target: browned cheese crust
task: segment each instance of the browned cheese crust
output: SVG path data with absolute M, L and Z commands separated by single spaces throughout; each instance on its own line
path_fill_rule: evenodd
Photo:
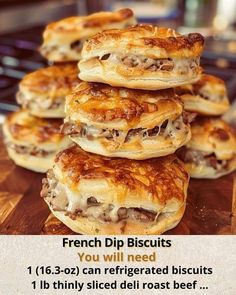
M 126 187 L 129 190 L 134 191 L 138 201 L 139 192 L 143 189 L 146 193 L 145 198 L 150 194 L 149 201 L 153 203 L 156 203 L 161 206 L 166 204 L 170 199 L 176 199 L 179 204 L 183 203 L 185 199 L 184 188 L 188 180 L 188 175 L 182 162 L 174 155 L 141 161 L 136 161 L 119 158 L 114 159 L 85 152 L 77 146 L 74 146 L 61 152 L 56 157 L 55 162 L 61 171 L 64 177 L 64 181 L 69 186 L 76 187 L 82 179 L 105 179 L 117 186 L 121 185 Z M 121 195 L 117 201 L 118 202 L 123 202 Z M 125 197 L 129 198 L 128 193 Z
M 157 91 L 147 91 L 128 89 L 120 87 L 112 87 L 108 85 L 100 83 L 92 83 L 82 82 L 76 87 L 71 95 L 67 96 L 66 103 L 66 113 L 68 117 L 75 115 L 79 113 L 94 122 L 107 122 L 125 120 L 129 130 L 133 126 L 137 126 L 142 120 L 141 116 L 156 113 L 156 116 L 167 113 L 170 113 L 170 118 L 174 119 L 182 113 L 182 106 L 181 102 L 172 89 L 169 89 Z
M 75 63 L 69 63 L 65 64 L 61 64 L 55 65 L 40 69 L 34 72 L 25 75 L 19 85 L 20 90 L 24 96 L 24 91 L 28 91 L 32 93 L 39 94 L 44 94 L 52 100 L 57 98 L 64 97 L 70 93 L 74 86 L 76 86 L 80 81 L 78 78 L 78 71 L 77 67 Z
M 124 21 L 134 16 L 133 12 L 131 9 L 125 8 L 126 9 L 122 9 L 115 12 L 100 12 L 85 16 L 78 16 L 66 18 L 50 24 L 48 25 L 44 34 L 47 40 L 47 34 L 50 30 L 62 33 L 75 32 L 80 32 L 82 35 L 82 30 L 88 28 L 93 28 L 97 29 L 97 27 L 101 27 L 101 28 L 105 25 Z M 64 24 L 68 25 L 64 27 L 63 26 Z
M 38 143 L 57 143 L 61 141 L 64 136 L 60 131 L 60 128 L 63 121 L 59 119 L 43 119 L 39 118 L 29 115 L 27 111 L 21 110 L 11 114 L 7 118 L 5 123 L 10 133 L 12 138 L 19 141 L 37 144 Z
M 130 28 L 119 30 L 120 29 L 107 30 L 97 34 L 91 38 L 85 43 L 82 54 L 85 59 L 87 56 L 93 56 L 95 51 L 107 49 L 105 50 L 109 52 L 109 50 L 116 51 L 124 51 L 131 52 L 135 50 L 139 51 L 149 57 L 177 57 L 181 58 L 186 57 L 197 57 L 202 53 L 204 41 L 203 36 L 198 33 L 193 33 L 186 35 L 180 35 L 174 30 L 169 28 L 159 27 L 148 25 L 137 25 Z

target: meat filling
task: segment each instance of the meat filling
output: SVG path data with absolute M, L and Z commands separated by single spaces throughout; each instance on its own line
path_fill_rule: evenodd
M 70 47 L 71 49 L 76 51 L 79 52 L 81 51 L 83 43 L 79 40 L 74 41 L 73 43 L 71 43 Z
M 216 102 L 217 103 L 223 101 L 225 97 L 223 94 L 215 92 L 213 93 L 208 92 L 210 91 L 202 90 L 200 89 L 198 93 L 194 94 L 196 95 L 200 95 L 199 96 L 206 100 L 208 100 L 212 102 Z
M 219 171 L 227 169 L 228 163 L 230 161 L 217 159 L 216 155 L 213 153 L 210 154 L 205 152 L 184 148 L 182 148 L 182 149 L 178 151 L 178 156 L 186 163 L 193 163 L 197 165 L 204 165 L 212 168 Z
M 27 146 L 19 145 L 12 143 L 8 142 L 6 146 L 14 150 L 16 153 L 21 154 L 25 154 L 33 156 L 41 157 L 45 157 L 49 155 L 54 153 L 54 151 L 46 151 L 42 149 L 39 149 L 35 146 Z
M 225 94 L 221 93 L 217 93 L 215 90 L 214 93 L 207 91 L 209 90 L 203 89 L 191 89 L 193 90 L 187 89 L 177 88 L 176 90 L 177 94 L 181 96 L 182 95 L 188 94 L 196 96 L 199 96 L 204 99 L 209 101 L 217 103 L 222 102 L 225 98 Z
M 131 129 L 127 132 L 113 129 L 100 129 L 84 124 L 79 125 L 75 123 L 71 122 L 65 122 L 62 128 L 62 133 L 73 136 L 85 137 L 89 140 L 92 140 L 96 138 L 105 138 L 108 140 L 117 140 L 122 137 L 123 142 L 128 142 L 134 137 L 139 136 L 144 140 L 153 137 L 159 136 L 170 137 L 175 136 L 176 132 L 187 130 L 187 123 L 191 120 L 193 116 L 187 114 L 184 118 L 181 116 L 174 120 L 165 120 L 162 124 L 151 129 L 141 128 Z
M 155 59 L 131 54 L 127 55 L 121 55 L 113 53 L 109 53 L 104 55 L 99 58 L 101 60 L 109 60 L 109 62 L 121 63 L 127 67 L 131 68 L 135 68 L 154 72 L 157 71 L 165 71 L 169 72 L 174 71 L 178 72 L 178 74 L 186 74 L 190 71 L 194 71 L 199 65 L 199 58 L 185 58 L 179 59 L 173 58 L 161 58 Z
M 27 109 L 31 109 L 38 108 L 46 110 L 51 109 L 58 109 L 62 103 L 63 101 L 62 97 L 55 100 L 47 99 L 43 99 L 39 96 L 33 97 L 32 96 L 29 100 L 20 90 L 17 94 L 16 98 L 18 103 L 22 105 L 23 108 Z
M 40 50 L 42 54 L 46 56 L 53 52 L 57 52 L 59 55 L 67 57 L 66 56 L 66 54 L 71 51 L 78 53 L 80 53 L 82 49 L 85 39 L 81 40 L 76 40 L 71 43 L 64 44 L 63 46 L 51 45 L 46 45 L 42 47 L 41 48 Z
M 70 203 L 70 199 L 67 194 L 65 188 L 60 184 L 59 184 L 52 171 L 53 170 L 48 170 L 47 178 L 43 179 L 43 187 L 41 192 L 41 196 L 46 199 L 49 204 L 53 210 L 58 211 L 63 211 L 68 216 L 74 220 L 77 216 L 92 217 L 97 219 L 103 222 L 118 222 L 122 220 L 130 219 L 138 221 L 143 223 L 154 222 L 158 216 L 158 212 L 147 210 L 143 208 L 137 208 L 133 207 L 129 208 L 122 207 L 118 208 L 111 204 L 104 204 L 97 201 L 97 199 L 92 196 L 88 198 L 77 203 L 72 207 Z

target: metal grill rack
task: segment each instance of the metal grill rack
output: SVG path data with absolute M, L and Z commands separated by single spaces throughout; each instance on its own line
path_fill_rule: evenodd
M 0 38 L 0 112 L 2 113 L 15 110 L 17 109 L 15 98 L 15 94 L 17 90 L 19 82 L 25 74 L 35 70 L 42 67 L 46 65 L 46 61 L 42 58 L 38 52 L 38 48 L 41 43 L 41 38 L 43 27 L 32 27 L 32 28 L 8 34 L 1 35 Z

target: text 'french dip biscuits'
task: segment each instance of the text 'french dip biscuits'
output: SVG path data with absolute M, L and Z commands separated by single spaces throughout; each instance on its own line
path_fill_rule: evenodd
M 100 12 L 85 16 L 78 16 L 66 18 L 50 24 L 46 28 L 43 34 L 43 44 L 40 50 L 41 54 L 50 61 L 54 62 L 71 61 L 78 61 L 81 56 L 81 51 L 84 41 L 91 36 L 103 30 L 115 28 L 125 28 L 136 23 L 132 10 L 127 8 L 114 12 Z
M 21 110 L 9 115 L 6 119 L 3 125 L 3 129 L 4 137 L 9 157 L 18 165 L 31 170 L 39 172 L 46 172 L 51 166 L 52 168 L 54 158 L 57 152 L 71 145 L 71 140 L 66 136 L 60 133 L 60 127 L 63 121 L 59 119 L 42 119 L 32 116 L 27 111 Z
M 178 87 L 177 86 L 175 90 L 177 94 L 179 94 L 184 103 L 184 108 L 188 111 L 193 112 L 204 115 L 222 115 L 228 110 L 229 106 L 229 100 L 228 100 L 226 87 L 224 81 L 215 76 L 209 75 L 204 74 L 199 81 L 193 84 L 189 84 L 184 86 Z
M 64 111 L 65 103 L 65 97 L 71 92 L 73 87 L 79 83 L 78 72 L 76 65 L 72 63 L 67 63 L 69 64 L 56 65 L 40 69 L 34 72 L 27 74 L 22 80 L 19 85 L 19 91 L 17 94 L 17 101 L 23 108 L 28 110 L 31 114 L 39 117 L 52 118 L 63 118 L 65 115 Z
M 183 107 L 182 103 L 174 93 L 173 89 L 169 89 L 157 91 L 132 90 L 127 88 L 113 87 L 105 84 L 81 82 L 74 90 L 73 94 L 69 95 L 66 99 L 66 117 L 63 129 L 64 133 L 71 136 L 71 139 L 86 151 L 110 157 L 121 157 L 140 160 L 167 155 L 173 153 L 190 139 L 190 127 L 183 116 Z
M 49 170 L 47 177 L 43 182 L 43 188 L 40 195 L 45 199 L 54 215 L 71 229 L 75 232 L 86 234 L 160 234 L 176 226 L 183 215 L 186 203 L 186 194 L 188 183 L 188 174 L 185 169 L 183 164 L 175 155 L 142 161 L 137 161 L 118 158 L 107 158 L 85 152 L 75 145 L 74 146 L 61 152 L 57 155 L 53 169 Z
M 186 167 L 189 172 L 191 177 L 198 178 L 216 178 L 229 173 L 236 169 L 236 136 L 234 131 L 227 123 L 220 119 L 198 118 L 191 126 L 192 137 L 185 147 L 178 151 L 178 156 L 186 163 Z
M 92 37 L 88 40 L 84 44 L 79 65 L 80 72 L 79 76 L 82 80 L 86 81 L 107 83 L 113 86 L 119 86 L 137 89 L 155 90 L 173 87 L 195 82 L 200 78 L 201 70 L 199 64 L 204 42 L 204 37 L 197 33 L 185 35 L 181 35 L 169 28 L 164 28 L 148 25 L 137 25 L 130 28 L 107 30 Z

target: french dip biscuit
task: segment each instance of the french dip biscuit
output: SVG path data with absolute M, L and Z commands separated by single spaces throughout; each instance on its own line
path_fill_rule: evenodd
M 40 50 L 41 54 L 47 59 L 52 62 L 77 61 L 81 58 L 81 50 L 86 39 L 99 32 L 107 29 L 120 28 L 125 28 L 135 24 L 136 22 L 132 10 L 127 8 L 114 12 L 100 12 L 85 16 L 78 16 L 66 18 L 50 24 L 46 28 L 43 34 L 43 44 Z
M 174 155 L 142 161 L 109 158 L 87 153 L 75 145 L 59 153 L 56 157 L 54 166 L 47 174 L 47 178 L 43 180 L 41 195 L 45 200 L 54 215 L 72 230 L 78 233 L 95 235 L 102 234 L 108 235 L 121 234 L 160 234 L 176 226 L 184 214 L 186 203 L 186 195 L 189 177 L 182 162 Z
M 187 170 L 189 171 L 191 177 L 196 178 L 217 178 L 230 173 L 231 172 L 236 169 L 236 136 L 234 131 L 227 123 L 220 119 L 208 118 L 198 118 L 191 126 L 191 131 L 192 135 L 191 140 L 187 143 L 185 147 L 178 151 L 178 156 L 185 162 Z
M 172 29 L 153 26 L 151 25 L 137 25 L 130 28 L 107 30 L 95 35 L 85 42 L 82 50 L 81 59 L 78 65 L 80 70 L 79 76 L 82 80 L 92 82 L 100 82 L 109 84 L 113 86 L 121 86 L 129 88 L 149 90 L 154 90 L 168 88 L 195 82 L 200 78 L 201 70 L 199 64 L 204 42 L 204 37 L 197 33 L 185 35 L 180 35 Z
M 86 151 L 110 157 L 121 157 L 140 160 L 162 156 L 174 153 L 176 149 L 187 143 L 190 138 L 190 127 L 183 114 L 183 107 L 182 103 L 174 93 L 173 89 L 169 89 L 157 91 L 151 91 L 135 90 L 118 87 L 112 87 L 106 84 L 82 82 L 75 88 L 73 93 L 66 98 L 66 118 L 62 130 L 65 134 L 69 135 L 73 141 Z
M 229 106 L 229 100 L 228 100 L 226 87 L 224 81 L 215 76 L 204 74 L 199 81 L 195 83 L 182 86 L 175 88 L 176 93 L 180 96 L 184 103 L 184 107 L 186 111 L 194 112 L 199 114 L 206 115 L 222 115 L 228 110 Z
M 63 121 L 59 119 L 43 119 L 34 117 L 24 110 L 21 110 L 9 115 L 4 122 L 3 127 L 4 138 L 9 156 L 17 165 L 38 172 L 45 172 L 52 166 L 54 158 L 57 152 L 71 145 L 71 142 L 69 138 L 60 133 L 60 127 Z
M 25 75 L 19 85 L 19 90 L 16 97 L 18 102 L 23 108 L 28 110 L 31 114 L 38 117 L 51 118 L 63 118 L 65 115 L 64 111 L 65 103 L 65 98 L 79 82 L 78 74 L 78 70 L 75 64 L 69 63 L 67 64 L 50 66 Z

